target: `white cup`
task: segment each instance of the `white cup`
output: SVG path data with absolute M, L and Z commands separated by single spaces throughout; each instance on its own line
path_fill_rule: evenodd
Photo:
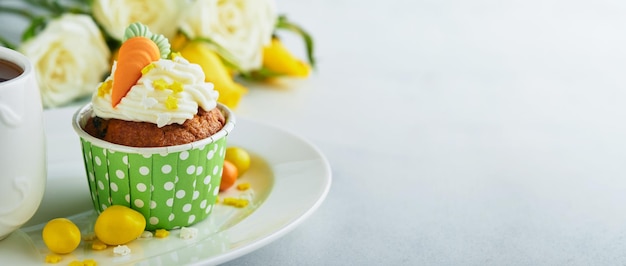
M 11 233 L 16 230 L 30 219 L 39 207 L 44 193 L 46 181 L 46 161 L 45 138 L 43 128 L 43 113 L 39 90 L 32 64 L 25 56 L 11 49 L 0 47 L 0 60 L 11 62 L 21 69 L 21 74 L 6 81 L 0 82 L 0 239 L 4 239 Z

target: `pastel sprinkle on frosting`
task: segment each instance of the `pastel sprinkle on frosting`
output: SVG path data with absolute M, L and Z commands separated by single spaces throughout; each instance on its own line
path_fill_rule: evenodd
M 182 83 L 178 81 L 174 81 L 170 86 L 169 88 L 175 93 L 178 93 L 183 91 L 183 85 Z
M 157 90 L 164 90 L 168 88 L 168 83 L 163 79 L 158 79 L 153 81 L 153 87 Z
M 150 71 L 156 67 L 154 63 L 152 63 L 148 65 L 141 70 L 142 75 L 144 75 L 148 73 Z
M 178 99 L 175 97 L 171 95 L 168 95 L 167 100 L 166 98 L 165 104 L 166 108 L 170 110 L 174 110 L 178 108 Z
M 98 96 L 100 97 L 104 97 L 105 95 L 110 93 L 112 88 L 112 80 L 108 80 L 102 83 L 101 84 L 98 89 Z
M 177 58 L 179 57 L 184 58 L 180 52 L 172 52 L 170 55 L 170 56 L 172 60 Z

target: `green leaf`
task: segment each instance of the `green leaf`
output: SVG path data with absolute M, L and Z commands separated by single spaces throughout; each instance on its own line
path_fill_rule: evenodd
M 45 17 L 37 17 L 32 20 L 31 23 L 27 29 L 23 32 L 22 37 L 22 42 L 24 42 L 32 38 L 37 35 L 40 31 L 44 29 L 47 23 L 47 18 Z
M 16 45 L 13 44 L 1 36 L 0 37 L 0 46 L 1 46 L 11 49 L 15 50 L 16 49 Z
M 276 29 L 282 29 L 290 31 L 300 35 L 304 42 L 305 42 L 308 61 L 313 68 L 315 68 L 316 62 L 314 55 L 314 42 L 312 37 L 305 29 L 300 26 L 289 21 L 285 15 L 280 15 L 277 20 Z
M 92 11 L 91 8 L 93 0 L 25 0 L 30 6 L 44 12 L 49 15 L 54 16 L 59 16 L 68 13 L 82 14 L 91 15 Z
M 37 0 L 26 0 L 24 1 L 31 5 L 37 6 L 41 6 L 42 5 L 41 1 Z
M 52 1 L 51 4 L 51 9 L 55 11 L 57 13 L 63 13 L 65 10 L 64 6 L 63 6 L 57 1 Z
M 256 81 L 261 80 L 265 80 L 269 78 L 272 78 L 285 76 L 284 74 L 278 73 L 264 67 L 260 67 L 262 68 L 249 72 L 244 72 L 240 73 L 243 78 L 247 80 L 251 80 Z
M 35 18 L 36 16 L 32 13 L 25 9 L 11 7 L 5 6 L 0 6 L 0 13 L 9 13 L 19 15 L 26 18 L 27 19 L 31 20 Z

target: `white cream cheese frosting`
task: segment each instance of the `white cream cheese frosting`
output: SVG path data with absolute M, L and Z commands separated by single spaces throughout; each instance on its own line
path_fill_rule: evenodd
M 111 103 L 111 87 L 113 80 L 113 74 L 102 82 L 92 98 L 93 110 L 94 115 L 102 118 L 109 119 L 113 118 L 128 121 L 155 123 L 159 127 L 176 123 L 181 124 L 195 116 L 199 106 L 207 111 L 216 107 L 219 94 L 213 87 L 212 83 L 206 82 L 204 73 L 199 65 L 191 63 L 180 56 L 174 56 L 173 60 L 163 59 L 153 62 L 142 70 L 142 76 L 114 108 Z M 116 64 L 114 64 L 111 73 L 115 73 Z

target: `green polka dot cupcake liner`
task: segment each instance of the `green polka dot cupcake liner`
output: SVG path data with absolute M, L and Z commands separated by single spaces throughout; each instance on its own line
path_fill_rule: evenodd
M 215 204 L 219 189 L 226 147 L 227 137 L 235 125 L 235 119 L 230 109 L 218 103 L 218 107 L 223 112 L 226 118 L 225 126 L 217 133 L 206 139 L 182 145 L 153 148 L 141 148 L 118 145 L 95 138 L 84 131 L 83 127 L 92 115 L 91 103 L 76 111 L 73 120 L 73 126 L 80 138 L 86 174 L 93 205 L 96 211 L 101 212 L 111 205 L 123 205 L 138 211 L 146 218 L 146 230 L 165 229 L 174 229 L 194 224 L 203 220 L 209 216 Z

